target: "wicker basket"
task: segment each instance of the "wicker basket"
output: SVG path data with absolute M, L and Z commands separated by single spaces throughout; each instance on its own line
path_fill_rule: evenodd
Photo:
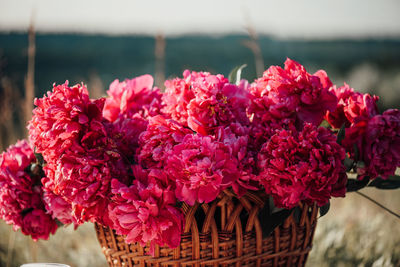
M 166 247 L 156 247 L 154 257 L 147 254 L 149 248 L 136 244 L 125 244 L 123 236 L 117 235 L 112 229 L 96 224 L 95 226 L 99 242 L 110 266 L 304 266 L 311 246 L 316 223 L 318 209 L 316 205 L 312 206 L 301 204 L 298 214 L 292 213 L 283 223 L 269 234 L 263 233 L 263 224 L 267 223 L 263 219 L 261 210 L 270 207 L 266 204 L 269 198 L 260 192 L 250 192 L 238 200 L 233 193 L 223 193 L 215 202 L 192 206 L 183 205 L 182 209 L 185 215 L 186 222 L 180 245 L 174 249 Z

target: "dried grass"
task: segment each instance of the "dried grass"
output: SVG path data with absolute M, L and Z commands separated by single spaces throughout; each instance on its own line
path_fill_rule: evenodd
M 48 241 L 40 240 L 34 243 L 29 237 L 25 236 L 19 231 L 15 234 L 15 245 L 11 254 L 11 262 L 10 266 L 18 266 L 24 263 L 33 262 L 55 262 L 67 264 L 73 267 L 88 267 L 99 266 L 97 267 L 107 266 L 104 255 L 102 254 L 94 229 L 94 225 L 89 222 L 79 227 L 75 232 L 72 226 L 58 229 L 56 235 L 51 236 Z M 11 227 L 0 220 L 0 266 L 5 266 L 6 262 L 8 242 L 13 233 Z
M 310 254 L 308 262 L 308 266 L 379 266 L 400 266 L 400 220 L 378 207 L 374 204 L 361 196 L 354 193 L 349 193 L 345 199 L 334 199 L 331 205 L 331 209 L 328 214 L 319 220 L 314 241 L 314 247 Z M 395 212 L 400 213 L 400 207 L 398 204 L 400 200 L 399 190 L 387 191 L 381 191 L 371 188 L 366 188 L 361 191 L 370 196 Z

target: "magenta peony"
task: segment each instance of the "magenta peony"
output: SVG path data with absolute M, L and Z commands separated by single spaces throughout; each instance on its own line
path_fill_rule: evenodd
M 244 124 L 248 124 L 248 120 L 246 110 L 249 104 L 248 92 L 245 89 L 245 83 L 241 83 L 241 87 L 229 83 L 227 79 L 222 75 L 212 75 L 206 72 L 190 72 L 186 70 L 183 74 L 183 79 L 176 78 L 175 80 L 165 82 L 166 90 L 163 99 L 166 105 L 163 112 L 186 127 L 187 126 L 196 132 L 206 135 L 215 133 L 215 128 L 219 126 L 228 126 L 230 123 L 237 122 Z
M 335 86 L 330 89 L 336 94 L 339 101 L 337 106 L 334 111 L 328 111 L 326 115 L 326 120 L 335 128 L 340 128 L 343 124 L 348 127 L 357 120 L 364 118 L 368 119 L 378 114 L 378 109 L 376 103 L 379 97 L 360 93 L 356 92 L 345 83 L 344 86 L 337 88 Z
M 385 111 L 382 115 L 377 115 L 369 119 L 364 118 L 351 125 L 351 127 L 346 130 L 346 135 L 343 141 L 343 145 L 350 151 L 350 155 L 354 160 L 363 162 L 364 166 L 359 166 L 357 170 L 360 180 L 367 176 L 372 179 L 379 177 L 386 178 L 390 175 L 394 174 L 397 167 L 400 167 L 400 111 L 395 109 Z M 355 145 L 358 151 L 353 150 Z
M 48 175 L 54 184 L 54 193 L 57 195 L 62 195 L 67 202 L 71 203 L 73 207 L 77 206 L 79 213 L 83 212 L 85 216 L 82 220 L 91 220 L 106 224 L 107 218 L 107 213 L 103 210 L 108 204 L 108 196 L 110 192 L 110 182 L 113 177 L 125 182 L 129 181 L 129 175 L 127 171 L 127 165 L 120 159 L 120 155 L 113 151 L 108 151 L 104 150 L 102 158 L 96 154 L 86 153 L 82 154 L 66 153 L 53 165 L 54 171 L 54 177 Z M 80 209 L 84 209 L 82 212 Z
M 53 234 L 56 232 L 58 226 L 51 216 L 41 209 L 35 209 L 23 216 L 21 230 L 25 235 L 30 235 L 35 242 L 38 238 L 44 239 L 48 239 L 50 233 Z
M 369 122 L 365 134 L 365 144 L 363 148 L 364 161 L 367 167 L 367 175 L 373 178 L 379 175 L 383 178 L 387 178 L 389 175 L 393 175 L 397 167 L 400 167 L 400 110 L 386 110 L 382 115 L 375 115 Z
M 280 120 L 285 119 L 299 120 L 302 122 L 309 122 L 318 126 L 322 121 L 327 110 L 332 111 L 336 108 L 337 100 L 336 95 L 328 90 L 332 84 L 324 71 L 320 71 L 313 75 L 309 74 L 302 65 L 290 59 L 286 59 L 284 70 L 278 66 L 273 66 L 264 72 L 263 77 L 259 78 L 251 87 L 250 91 L 253 96 L 253 102 L 250 109 L 256 123 L 263 123 L 270 120 L 272 117 Z
M 119 149 L 117 141 L 121 143 L 120 139 L 125 135 L 136 131 L 136 124 L 126 131 L 120 131 L 118 135 L 110 130 L 118 126 L 122 130 L 130 127 L 121 126 L 118 122 L 112 125 L 101 116 L 104 104 L 104 99 L 93 101 L 89 99 L 88 93 L 85 87 L 78 85 L 70 88 L 66 82 L 64 85 L 56 86 L 44 97 L 35 101 L 37 107 L 34 111 L 34 115 L 29 125 L 30 135 L 38 152 L 42 153 L 49 167 L 53 171 L 45 174 L 53 184 L 52 192 L 56 195 L 62 195 L 64 200 L 71 204 L 74 210 L 85 217 L 76 220 L 94 220 L 106 224 L 108 214 L 103 212 L 108 203 L 107 197 L 110 191 L 110 183 L 112 178 L 117 178 L 126 183 L 132 179 L 129 175 L 129 164 Z
M 131 118 L 125 118 L 121 116 L 112 123 L 106 123 L 106 130 L 107 134 L 112 140 L 112 147 L 118 150 L 118 152 L 131 162 L 135 160 L 136 155 L 136 151 L 139 146 L 139 137 L 146 129 L 149 121 L 138 114 L 134 114 Z
M 345 196 L 346 177 L 343 164 L 345 153 L 344 149 L 340 145 L 336 143 L 336 138 L 330 131 L 322 127 L 318 128 L 312 125 L 307 123 L 302 131 L 298 133 L 295 129 L 289 130 L 281 130 L 271 137 L 269 141 L 265 143 L 258 157 L 258 166 L 260 173 L 258 177 L 259 181 L 264 187 L 265 191 L 272 196 L 277 207 L 292 208 L 298 205 L 300 201 L 305 201 L 311 203 L 315 201 L 319 206 L 325 205 L 332 196 Z
M 68 86 L 68 81 L 67 83 L 58 86 L 54 85 L 52 92 L 48 92 L 46 97 L 34 99 L 36 107 L 33 112 L 34 114 L 28 125 L 30 140 L 38 153 L 41 153 L 46 161 L 56 160 L 67 150 L 80 150 L 79 143 L 82 133 L 91 124 L 102 120 L 101 112 L 103 105 L 103 101 L 90 101 L 87 89 L 82 85 Z
M 161 168 L 165 162 L 173 147 L 174 146 L 182 142 L 185 135 L 193 133 L 192 131 L 182 126 L 174 120 L 167 119 L 161 115 L 149 118 L 149 124 L 146 131 L 141 134 L 140 139 L 140 148 L 137 155 L 139 163 L 146 168 L 155 167 Z
M 46 177 L 42 178 L 43 198 L 46 210 L 52 217 L 52 218 L 57 220 L 66 225 L 73 223 L 76 229 L 83 221 L 81 217 L 74 214 L 74 210 L 71 203 L 67 202 L 63 197 L 55 194 L 54 191 L 54 185 L 52 180 Z M 53 172 L 53 167 L 48 165 L 44 167 L 45 172 L 51 177 L 53 177 L 55 173 L 49 174 Z
M 149 75 L 144 75 L 132 79 L 128 79 L 122 82 L 116 80 L 110 84 L 110 88 L 107 92 L 109 96 L 106 100 L 104 107 L 103 114 L 104 118 L 112 122 L 116 120 L 121 115 L 127 118 L 129 118 L 138 113 L 141 117 L 145 118 L 159 114 L 161 107 L 161 94 L 158 88 L 153 88 L 153 77 Z
M 236 178 L 234 178 L 231 186 L 235 193 L 240 197 L 244 195 L 247 190 L 258 190 L 258 183 L 255 178 L 256 178 L 255 171 L 255 158 L 254 160 L 255 153 L 249 150 L 249 128 L 241 125 L 239 123 L 235 123 L 225 128 L 221 127 L 219 128 L 216 135 L 217 140 L 223 143 L 230 149 L 231 153 L 232 160 L 238 163 L 237 165 L 237 169 L 229 175 L 236 175 Z
M 13 225 L 14 230 L 21 229 L 22 233 L 29 235 L 35 240 L 41 238 L 47 240 L 50 234 L 54 234 L 57 228 L 57 224 L 46 211 L 42 198 L 43 193 L 40 182 L 40 173 L 35 169 L 31 169 L 31 164 L 35 163 L 36 159 L 32 149 L 26 140 L 22 140 L 15 145 L 9 147 L 8 150 L 0 155 L 0 217 L 8 223 Z
M 232 151 L 230 147 L 225 145 L 221 142 L 215 141 L 209 136 L 193 135 L 186 135 L 180 144 L 174 146 L 172 151 L 167 160 L 164 168 L 170 178 L 176 185 L 175 195 L 178 199 L 185 202 L 190 205 L 194 205 L 197 202 L 208 202 L 212 201 L 218 196 L 221 191 L 231 185 L 237 179 L 239 174 L 237 169 L 238 163 L 236 159 L 232 156 Z
M 172 248 L 177 247 L 180 243 L 181 234 L 183 225 L 183 216 L 180 210 L 175 207 L 176 201 L 173 191 L 162 187 L 154 180 L 149 178 L 147 172 L 136 165 L 133 172 L 136 179 L 131 186 L 127 186 L 114 179 L 112 182 L 112 193 L 111 197 L 112 201 L 109 207 L 110 218 L 113 223 L 113 227 L 118 234 L 126 235 L 125 242 L 130 243 L 138 242 L 143 246 L 150 242 L 150 253 L 153 253 L 155 244 L 162 246 L 167 245 Z

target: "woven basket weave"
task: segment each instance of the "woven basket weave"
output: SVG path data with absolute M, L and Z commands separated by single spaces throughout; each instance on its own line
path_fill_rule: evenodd
M 186 222 L 180 245 L 174 249 L 156 246 L 154 257 L 147 254 L 149 248 L 136 244 L 125 244 L 123 236 L 117 235 L 112 229 L 95 224 L 97 236 L 109 266 L 256 266 L 304 266 L 311 247 L 314 231 L 316 226 L 318 207 L 300 204 L 300 212 L 296 216 L 292 213 L 285 221 L 270 234 L 263 233 L 263 226 L 266 222 L 262 218 L 260 211 L 268 205 L 268 197 L 260 192 L 251 192 L 238 199 L 234 194 L 225 192 L 214 202 L 207 204 L 196 205 L 192 207 L 184 204 L 182 208 Z

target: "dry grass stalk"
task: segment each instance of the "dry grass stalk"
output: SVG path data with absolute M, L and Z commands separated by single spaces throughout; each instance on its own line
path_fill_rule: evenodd
M 23 115 L 20 107 L 22 106 L 19 90 L 15 86 L 8 77 L 0 77 L 0 89 L 1 87 L 0 96 L 0 146 L 2 150 L 3 150 L 13 143 L 19 138 L 20 128 L 18 128 L 23 126 L 14 123 L 16 122 L 20 122 Z
M 250 19 L 249 15 L 245 12 L 246 28 L 247 31 L 250 39 L 242 41 L 242 44 L 251 50 L 254 56 L 255 64 L 256 71 L 257 77 L 261 77 L 263 73 L 264 69 L 264 60 L 262 55 L 262 51 L 258 41 L 259 40 L 258 35 Z
M 160 88 L 162 87 L 165 80 L 165 53 L 166 41 L 164 35 L 160 33 L 160 34 L 156 35 L 155 40 L 155 85 Z
M 6 267 L 10 267 L 11 265 L 12 256 L 14 251 L 15 241 L 16 236 L 16 232 L 10 227 L 10 233 L 8 245 L 7 254 L 6 263 Z
M 34 27 L 32 22 L 28 31 L 28 64 L 27 75 L 25 81 L 25 98 L 24 117 L 24 121 L 27 122 L 30 120 L 32 113 L 33 108 L 34 92 L 34 84 L 35 62 L 35 55 L 36 51 L 35 38 L 35 32 Z M 27 131 L 25 128 L 25 133 Z
M 88 85 L 89 93 L 91 98 L 96 99 L 103 97 L 105 93 L 104 86 L 102 81 L 98 74 L 96 72 L 92 72 L 90 75 L 89 80 L 89 87 Z

